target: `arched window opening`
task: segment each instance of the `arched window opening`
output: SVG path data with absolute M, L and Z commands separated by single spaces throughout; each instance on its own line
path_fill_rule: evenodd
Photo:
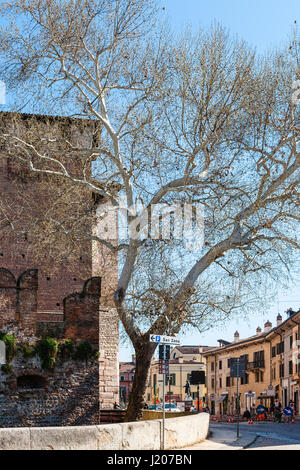
M 22 390 L 33 389 L 40 389 L 45 388 L 46 384 L 46 380 L 44 377 L 37 375 L 24 375 L 17 378 L 17 385 L 18 389 Z

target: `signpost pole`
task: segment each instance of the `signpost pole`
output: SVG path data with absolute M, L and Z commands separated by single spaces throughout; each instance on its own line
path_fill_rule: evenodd
M 162 430 L 161 449 L 164 450 L 165 444 L 165 377 L 167 373 L 169 376 L 169 354 L 168 359 L 166 358 L 167 354 L 166 345 L 173 346 L 180 345 L 180 340 L 176 337 L 166 336 L 151 334 L 149 338 L 150 342 L 159 343 L 163 348 L 163 357 L 159 361 L 159 374 L 163 373 L 163 417 Z
M 164 450 L 165 446 L 165 377 L 166 375 L 164 370 L 163 377 L 163 418 L 162 435 L 162 450 Z M 164 345 L 164 359 L 166 356 L 166 345 Z
M 239 432 L 239 415 L 240 409 L 239 392 L 239 366 L 240 360 L 241 359 L 237 358 L 237 364 L 236 362 L 237 370 L 237 438 L 239 438 L 240 437 Z

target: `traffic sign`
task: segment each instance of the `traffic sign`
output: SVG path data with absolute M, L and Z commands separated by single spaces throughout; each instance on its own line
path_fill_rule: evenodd
M 266 411 L 264 406 L 260 405 L 256 408 L 257 413 L 260 414 L 264 414 L 265 412 Z
M 241 377 L 245 377 L 245 375 L 246 363 L 244 359 L 241 358 L 240 357 L 238 362 L 237 358 L 233 358 L 231 359 L 230 360 L 230 377 L 237 377 L 237 376 Z
M 167 344 L 177 346 L 175 345 L 180 345 L 180 340 L 176 337 L 160 335 L 151 334 L 150 337 L 150 342 L 152 342 L 162 344 Z
M 284 415 L 287 416 L 292 416 L 293 414 L 293 409 L 290 407 L 285 407 L 283 410 Z

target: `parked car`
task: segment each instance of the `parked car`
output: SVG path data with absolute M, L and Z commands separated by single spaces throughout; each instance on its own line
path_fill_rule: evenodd
M 167 403 L 166 405 L 165 403 L 165 411 L 170 412 L 179 412 L 181 411 L 175 404 L 171 403 L 172 404 Z M 163 406 L 164 405 L 160 404 L 156 406 L 158 411 L 162 411 L 163 410 Z
M 155 410 L 158 405 L 154 406 L 156 405 L 153 404 L 149 405 L 148 409 L 151 410 Z

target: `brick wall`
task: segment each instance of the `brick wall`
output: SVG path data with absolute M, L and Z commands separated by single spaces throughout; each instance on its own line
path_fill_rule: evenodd
M 69 338 L 80 341 L 87 340 L 100 350 L 99 364 L 93 370 L 93 378 L 97 383 L 97 398 L 103 408 L 110 408 L 118 399 L 118 319 L 113 304 L 112 296 L 116 286 L 118 275 L 118 266 L 117 255 L 98 243 L 89 239 L 89 235 L 98 234 L 96 210 L 94 216 L 86 220 L 80 229 L 88 236 L 67 247 L 60 260 L 54 245 L 37 255 L 38 244 L 35 245 L 30 235 L 32 223 L 45 215 L 52 204 L 56 204 L 56 196 L 63 193 L 59 181 L 31 173 L 25 164 L 14 158 L 14 154 L 5 145 L 0 150 L 0 178 L 1 202 L 8 219 L 0 222 L 0 330 L 14 334 L 18 340 L 36 341 L 43 337 Z M 84 120 L 15 114 L 11 113 L 0 113 L 0 126 L 7 132 L 12 132 L 28 141 L 33 142 L 43 151 L 42 137 L 66 138 L 75 146 L 80 145 L 89 146 L 98 132 L 95 122 Z M 58 143 L 54 150 L 74 177 L 82 174 L 83 160 Z M 76 216 L 81 201 L 92 201 L 92 195 L 89 190 L 81 189 L 79 193 L 74 192 L 74 199 L 66 210 L 73 211 Z M 69 382 L 64 382 L 63 389 L 75 383 L 71 373 Z M 8 405 L 7 413 L 13 415 L 12 405 Z M 100 204 L 110 205 L 109 201 L 104 201 L 100 200 Z M 51 401 L 51 397 L 44 392 L 44 398 Z M 80 384 L 74 388 L 79 394 Z M 82 385 L 85 390 L 84 380 Z

